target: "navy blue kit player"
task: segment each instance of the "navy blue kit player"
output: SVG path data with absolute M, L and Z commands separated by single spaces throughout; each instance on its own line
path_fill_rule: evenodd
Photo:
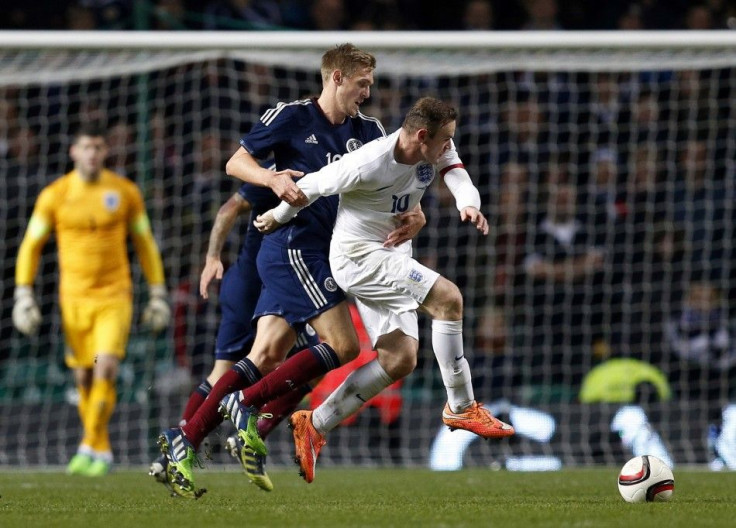
M 292 382 L 293 372 L 306 381 L 318 378 L 328 371 L 357 357 L 359 344 L 344 295 L 331 275 L 328 254 L 339 199 L 335 196 L 318 199 L 281 231 L 264 237 L 256 264 L 264 286 L 256 308 L 256 337 L 250 353 L 221 377 L 192 418 L 184 426 L 163 431 L 158 444 L 168 460 L 167 478 L 175 493 L 188 498 L 197 498 L 202 492 L 195 488 L 192 467 L 196 460 L 196 451 L 204 438 L 220 421 L 220 400 L 224 411 L 240 431 L 245 432 L 250 422 L 257 417 L 254 409 L 299 387 Z M 269 188 L 281 199 L 295 205 L 306 205 L 306 198 L 292 180 L 339 159 L 344 155 L 385 134 L 378 120 L 361 115 L 358 108 L 370 95 L 376 58 L 350 44 L 344 44 L 326 52 L 322 59 L 323 90 L 319 98 L 282 103 L 265 112 L 250 132 L 241 139 L 241 147 L 226 164 L 228 174 L 254 184 Z M 418 207 L 396 218 L 396 229 L 387 239 L 387 243 L 398 244 L 410 239 L 425 224 L 424 215 Z M 322 342 L 297 353 L 276 372 L 272 372 L 284 361 L 284 352 L 293 346 L 299 326 L 308 322 L 316 331 Z M 258 159 L 274 156 L 276 171 L 268 171 L 259 165 Z M 267 373 L 280 374 L 269 384 L 258 383 Z M 265 447 L 262 442 L 249 446 L 257 453 L 266 455 Z M 253 386 L 239 395 L 232 393 Z M 241 437 L 247 444 L 249 437 L 244 433 Z
M 220 207 L 210 234 L 205 266 L 200 277 L 200 293 L 204 299 L 209 298 L 208 287 L 214 278 L 222 281 L 219 296 L 220 317 L 215 346 L 215 361 L 211 372 L 191 394 L 185 406 L 180 423 L 184 424 L 190 419 L 205 400 L 214 384 L 238 361 L 246 357 L 253 344 L 255 331 L 251 323 L 262 286 L 255 261 L 264 236 L 253 226 L 252 221 L 260 214 L 279 203 L 278 197 L 269 189 L 245 183 Z M 229 437 L 227 448 L 243 465 L 250 480 L 266 491 L 271 491 L 273 486 L 264 468 L 265 458 L 246 447 L 238 437 Z M 276 424 L 294 409 L 311 387 L 306 383 L 301 389 L 271 402 L 261 410 L 278 418 L 260 422 L 258 430 L 260 436 L 265 437 Z M 236 262 L 224 272 L 221 253 L 228 235 L 239 217 L 248 214 L 250 219 L 243 224 L 242 242 Z M 319 343 L 315 332 L 305 324 L 299 327 L 297 340 L 292 352 Z M 162 456 L 151 464 L 149 473 L 162 483 L 166 483 L 166 458 Z

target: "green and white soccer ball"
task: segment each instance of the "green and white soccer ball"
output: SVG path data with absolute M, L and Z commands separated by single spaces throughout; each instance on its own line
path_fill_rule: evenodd
M 618 488 L 621 495 L 626 502 L 632 503 L 668 501 L 672 498 L 674 490 L 674 476 L 669 466 L 658 458 L 650 455 L 645 455 L 632 458 L 622 467 L 618 477 Z

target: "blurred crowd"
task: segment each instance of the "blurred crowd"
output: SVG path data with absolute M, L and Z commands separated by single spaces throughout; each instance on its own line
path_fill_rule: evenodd
M 196 30 L 268 30 L 285 29 L 308 30 L 612 30 L 723 29 L 736 27 L 736 6 L 727 0 L 610 0 L 602 3 L 579 0 L 461 0 L 448 7 L 448 2 L 437 0 L 110 0 L 42 1 L 27 3 L 2 0 L 0 4 L 4 14 L 0 21 L 0 29 L 108 30 L 113 29 Z

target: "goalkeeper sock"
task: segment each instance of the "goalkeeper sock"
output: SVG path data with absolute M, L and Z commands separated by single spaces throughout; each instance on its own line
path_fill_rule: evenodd
M 83 428 L 83 436 L 80 445 L 84 445 L 91 448 L 92 434 L 87 423 L 87 410 L 89 406 L 90 391 L 90 387 L 86 387 L 78 384 L 77 388 L 79 399 L 78 405 L 77 405 L 79 417 Z
M 326 343 L 321 343 L 299 352 L 290 357 L 278 368 L 255 384 L 244 391 L 243 404 L 259 408 L 266 403 L 298 388 L 312 380 L 340 366 L 340 360 L 332 348 Z
M 474 394 L 472 386 L 470 368 L 468 363 L 464 356 L 463 346 L 462 321 L 448 321 L 432 320 L 432 346 L 436 357 L 447 394 L 449 407 L 454 412 L 459 412 L 471 405 L 474 400 Z
M 89 444 L 95 452 L 111 452 L 111 447 L 108 426 L 116 404 L 116 393 L 115 382 L 112 380 L 98 378 L 93 380 L 88 406 L 86 413 L 87 419 L 92 436 L 91 441 Z
M 187 423 L 180 428 L 196 450 L 206 436 L 224 420 L 219 411 L 220 402 L 227 395 L 249 386 L 261 379 L 261 373 L 252 361 L 246 358 L 237 363 L 220 378 L 211 389 L 210 393 Z
M 260 419 L 257 424 L 258 434 L 264 439 L 283 419 L 291 414 L 296 408 L 305 396 L 311 392 L 311 386 L 306 384 L 267 403 L 260 409 L 260 413 L 265 414 L 271 414 L 273 418 L 267 419 Z
M 335 428 L 344 420 L 360 409 L 363 405 L 395 381 L 385 371 L 378 361 L 374 359 L 351 373 L 347 377 L 339 387 L 329 395 L 325 401 L 314 410 L 312 417 L 312 423 L 319 433 L 325 434 Z
M 205 379 L 191 394 L 185 406 L 180 423 L 181 426 L 187 423 L 195 413 L 205 400 L 211 391 L 212 385 Z

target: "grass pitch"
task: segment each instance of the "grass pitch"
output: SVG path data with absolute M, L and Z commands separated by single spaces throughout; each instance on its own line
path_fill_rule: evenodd
M 150 527 L 195 528 L 234 527 L 449 527 L 614 526 L 679 527 L 706 526 L 721 527 L 736 526 L 736 473 L 716 473 L 675 469 L 675 496 L 670 503 L 627 504 L 619 497 L 616 485 L 617 468 L 571 469 L 550 473 L 517 473 L 479 469 L 440 473 L 417 469 L 346 469 L 318 468 L 314 484 L 303 483 L 294 470 L 270 470 L 276 489 L 269 494 L 256 488 L 235 468 L 199 470 L 197 485 L 208 488 L 208 493 L 196 501 L 169 497 L 163 486 L 152 481 L 143 468 L 138 471 L 120 470 L 102 479 L 68 476 L 58 472 L 0 472 L 0 524 L 3 528 L 62 527 L 85 528 Z

